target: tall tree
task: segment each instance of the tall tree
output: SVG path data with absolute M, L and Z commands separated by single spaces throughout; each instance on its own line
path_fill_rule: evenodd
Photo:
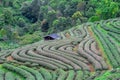
M 40 7 L 40 0 L 33 0 L 31 4 L 27 6 L 23 6 L 21 10 L 22 11 L 22 15 L 24 15 L 26 17 L 33 23 L 37 21 L 39 17 Z

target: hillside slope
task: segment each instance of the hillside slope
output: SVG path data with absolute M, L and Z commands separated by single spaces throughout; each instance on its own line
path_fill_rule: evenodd
M 61 39 L 57 40 L 45 41 L 44 40 L 39 42 L 21 47 L 14 50 L 11 50 L 0 52 L 0 61 L 1 65 L 0 70 L 0 78 L 1 80 L 5 78 L 7 78 L 4 80 L 56 80 L 116 80 L 120 79 L 120 50 L 120 18 L 115 18 L 117 19 L 110 19 L 105 21 L 101 21 L 93 23 L 86 23 L 62 32 L 61 32 L 57 34 L 61 36 Z M 16 78 L 15 74 L 16 75 L 18 76 Z M 8 77 L 10 78 L 12 79 L 8 79 Z

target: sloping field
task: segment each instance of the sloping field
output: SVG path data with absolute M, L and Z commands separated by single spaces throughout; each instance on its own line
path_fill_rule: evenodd
M 61 39 L 57 40 L 46 41 L 42 41 L 32 44 L 21 47 L 14 50 L 9 50 L 0 52 L 0 80 L 119 80 L 120 78 L 120 27 L 120 18 L 116 18 L 118 19 L 109 19 L 109 20 L 92 23 L 85 23 L 76 27 L 70 29 L 63 32 L 58 33 L 61 37 Z

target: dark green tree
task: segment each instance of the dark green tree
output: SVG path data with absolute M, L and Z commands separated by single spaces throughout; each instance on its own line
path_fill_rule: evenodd
M 30 22 L 34 23 L 35 22 L 39 19 L 40 5 L 40 0 L 33 0 L 31 4 L 26 6 L 23 6 L 21 9 L 22 15 L 26 17 L 30 20 Z
M 70 18 L 60 17 L 58 19 L 54 20 L 52 26 L 53 26 L 55 31 L 57 32 L 62 31 L 69 28 L 70 27 L 72 22 L 71 22 Z
M 118 3 L 114 2 L 111 0 L 100 0 L 102 1 L 98 3 L 100 3 L 98 6 L 98 8 L 96 8 L 96 14 L 98 17 L 99 15 L 101 19 L 107 19 L 116 17 L 117 13 L 118 15 L 119 8 Z
M 4 8 L 4 9 L 3 13 L 1 17 L 4 18 L 1 20 L 3 20 L 5 25 L 12 25 L 14 21 L 13 20 L 13 14 L 11 9 L 9 8 Z
M 43 32 L 47 32 L 49 28 L 49 24 L 47 20 L 45 18 L 41 23 L 41 31 Z

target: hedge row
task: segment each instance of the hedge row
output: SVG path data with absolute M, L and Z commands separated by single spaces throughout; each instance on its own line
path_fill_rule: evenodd
M 105 52 L 107 55 L 110 61 L 114 68 L 115 67 L 119 66 L 119 59 L 120 61 L 119 57 L 118 59 L 119 55 L 118 53 L 114 53 L 112 50 L 116 51 L 114 50 L 118 51 L 116 49 L 116 47 L 114 47 L 114 45 L 110 42 L 111 41 L 107 39 L 107 35 L 102 33 L 102 30 L 101 30 L 97 28 L 101 26 L 102 25 L 97 24 L 93 26 L 92 28 L 94 32 L 95 33 L 102 44 Z M 96 27 L 97 25 L 98 27 Z
M 35 80 L 35 77 L 30 73 L 25 70 L 10 64 L 5 63 L 1 66 L 3 66 L 3 68 L 5 68 L 9 70 L 17 73 L 22 76 L 27 80 Z
M 85 42 L 84 49 L 87 53 L 95 59 L 95 61 L 93 62 L 97 61 L 99 63 L 99 67 L 101 67 L 98 69 L 105 70 L 103 69 L 108 69 L 108 67 L 103 58 L 101 57 L 103 56 L 96 55 L 93 51 L 92 52 L 90 48 L 91 44 L 94 40 L 95 39 L 91 38 L 89 39 Z M 92 63 L 94 64 L 96 63 Z M 98 64 L 97 63 L 97 65 L 98 65 Z
M 120 69 L 118 68 L 119 69 L 114 69 L 110 71 L 111 70 L 107 71 L 106 71 L 94 79 L 95 80 L 119 80 L 120 78 Z
M 0 68 L 0 80 L 21 80 L 23 78 L 13 72 L 6 70 L 2 68 Z
M 109 35 L 117 41 L 120 42 L 120 35 L 119 34 L 111 33 L 113 32 L 108 32 L 108 36 Z

